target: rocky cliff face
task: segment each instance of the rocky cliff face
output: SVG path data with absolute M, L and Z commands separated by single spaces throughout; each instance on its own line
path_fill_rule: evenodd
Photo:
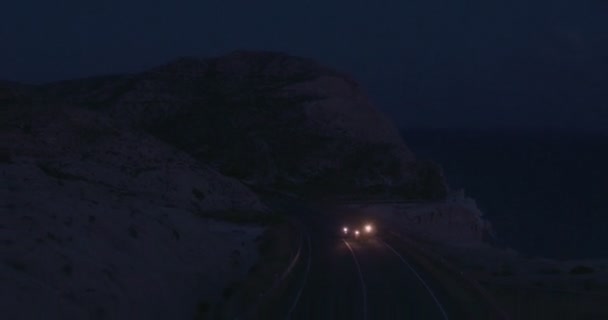
M 389 192 L 416 198 L 435 198 L 444 196 L 446 187 L 440 170 L 433 164 L 417 161 L 405 145 L 391 123 L 374 107 L 358 84 L 348 76 L 309 60 L 271 52 L 247 52 L 243 51 L 212 59 L 184 58 L 141 74 L 99 78 L 48 85 L 37 90 L 36 98 L 49 104 L 72 104 L 100 110 L 120 122 L 141 127 L 161 139 L 210 164 L 224 174 L 235 177 L 251 185 L 287 188 L 305 191 L 344 193 L 361 192 L 366 193 Z
M 391 193 L 414 198 L 442 198 L 446 187 L 439 167 L 415 159 L 388 120 L 376 110 L 352 78 L 311 61 L 276 53 L 238 52 L 215 59 L 182 59 L 140 74 L 101 77 L 34 86 L 0 83 L 0 297 L 0 309 L 4 318 L 48 318 L 72 319 L 191 318 L 199 301 L 213 302 L 226 285 L 245 273 L 256 258 L 255 239 L 264 228 L 222 222 L 223 217 L 262 218 L 268 210 L 247 186 L 281 188 L 302 192 L 347 193 Z
M 412 239 L 427 241 L 438 244 L 449 245 L 480 245 L 493 235 L 492 225 L 486 220 L 473 199 L 469 198 L 459 198 L 439 203 L 422 203 L 418 204 L 412 203 L 356 204 L 345 205 L 340 209 L 345 212 L 362 214 L 367 217 L 374 217 L 385 225 L 390 227 L 390 231 L 397 232 L 407 236 Z
M 254 240 L 264 228 L 222 222 L 222 215 L 235 213 L 264 215 L 267 209 L 249 189 L 234 179 L 222 175 L 184 153 L 143 132 L 125 127 L 94 111 L 69 108 L 55 108 L 28 116 L 21 113 L 17 123 L 28 123 L 30 127 L 4 126 L 0 134 L 0 199 L 0 309 L 5 319 L 72 319 L 193 318 L 198 303 L 213 303 L 229 283 L 244 275 L 255 261 L 257 250 Z M 206 219 L 210 214 L 217 219 Z

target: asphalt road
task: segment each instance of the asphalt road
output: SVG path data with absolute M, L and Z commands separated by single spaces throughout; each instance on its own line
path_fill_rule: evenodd
M 290 285 L 277 309 L 277 318 L 288 319 L 439 319 L 454 319 L 444 304 L 445 297 L 435 288 L 431 279 L 412 264 L 395 240 L 381 235 L 362 241 L 342 238 L 339 233 L 341 226 L 338 221 L 329 221 L 326 216 L 317 218 L 313 217 L 307 223 L 307 234 L 302 262 L 295 271 L 297 276 Z

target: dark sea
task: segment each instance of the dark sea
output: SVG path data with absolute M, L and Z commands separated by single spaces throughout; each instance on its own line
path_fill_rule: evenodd
M 476 199 L 480 208 L 493 225 L 497 244 L 515 249 L 526 255 L 565 259 L 608 258 L 608 136 L 604 135 L 583 133 L 527 131 L 523 132 L 446 130 L 407 130 L 402 133 L 406 142 L 419 158 L 433 159 L 441 165 L 451 187 L 464 189 L 466 194 Z

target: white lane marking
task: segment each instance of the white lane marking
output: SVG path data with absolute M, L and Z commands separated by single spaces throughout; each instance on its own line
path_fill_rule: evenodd
M 308 257 L 308 259 L 305 273 L 303 279 L 302 284 L 294 300 L 294 302 L 288 313 L 288 319 L 291 319 L 293 311 L 294 311 L 298 303 L 303 290 L 306 284 L 308 275 L 310 270 L 312 257 L 312 251 L 310 237 L 307 233 L 307 235 Z
M 431 289 L 418 273 L 415 270 L 405 258 L 400 254 L 391 246 L 389 245 L 384 241 L 380 239 L 381 242 L 394 253 L 398 256 L 403 263 L 412 271 L 424 286 L 430 294 L 436 303 L 438 307 L 443 315 L 444 319 L 448 320 L 448 316 L 443 307 Z
M 361 268 L 357 258 L 352 248 L 346 240 L 342 239 L 350 251 L 355 262 L 356 267 L 357 267 L 360 280 L 362 286 L 363 302 L 363 319 L 367 319 L 367 296 L 366 292 L 367 292 L 365 283 L 363 277 Z

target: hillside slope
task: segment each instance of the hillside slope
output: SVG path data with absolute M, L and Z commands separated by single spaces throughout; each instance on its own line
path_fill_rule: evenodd
M 111 319 L 192 319 L 198 305 L 208 306 L 221 298 L 223 290 L 244 276 L 259 258 L 256 240 L 266 229 L 262 224 L 237 224 L 233 221 L 267 221 L 269 210 L 251 189 L 273 188 L 308 195 L 388 195 L 419 199 L 443 199 L 448 189 L 438 165 L 416 160 L 392 125 L 372 104 L 357 83 L 348 76 L 309 60 L 272 52 L 238 52 L 212 59 L 185 58 L 139 74 L 97 77 L 33 86 L 0 82 L 0 297 L 0 309 L 4 318 Z
M 435 164 L 416 160 L 390 121 L 375 108 L 358 84 L 350 77 L 312 61 L 279 53 L 238 51 L 222 57 L 209 59 L 184 58 L 140 74 L 94 78 L 47 85 L 34 90 L 35 100 L 50 105 L 80 105 L 100 110 L 120 122 L 138 126 L 216 168 L 224 174 L 238 178 L 251 185 L 292 189 L 302 192 L 343 193 L 368 193 L 388 192 L 414 198 L 435 198 L 444 196 L 446 187 L 440 170 Z
M 234 213 L 263 215 L 267 210 L 254 194 L 236 180 L 223 176 L 201 164 L 186 154 L 144 133 L 121 127 L 98 113 L 81 109 L 55 109 L 51 112 L 40 112 L 31 119 L 32 129 L 6 128 L 0 133 L 0 147 L 4 155 L 0 162 L 0 283 L 0 309 L 5 319 L 121 319 L 144 318 L 148 319 L 193 318 L 199 302 L 213 303 L 230 283 L 246 274 L 257 258 L 257 245 L 254 240 L 264 231 L 263 227 L 238 225 L 222 222 L 221 215 Z M 219 219 L 211 220 L 204 218 L 210 214 Z

